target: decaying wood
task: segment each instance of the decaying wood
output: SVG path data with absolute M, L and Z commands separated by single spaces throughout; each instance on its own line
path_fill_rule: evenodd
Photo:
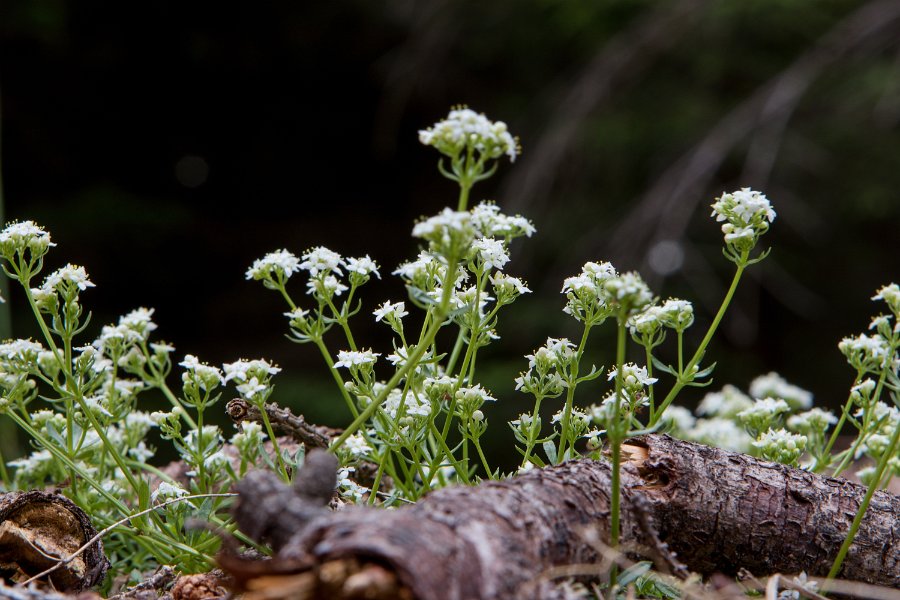
M 258 563 L 235 578 L 246 589 L 253 576 L 313 573 L 310 597 L 319 597 L 324 564 L 352 560 L 384 566 L 419 600 L 545 597 L 546 572 L 556 566 L 595 563 L 599 557 L 589 538 L 608 539 L 610 470 L 608 462 L 583 459 L 524 474 L 511 480 L 485 483 L 474 488 L 458 486 L 435 491 L 414 505 L 389 511 L 359 508 L 329 514 L 301 490 L 264 482 L 264 473 L 241 485 L 236 519 L 244 531 L 271 541 L 278 553 L 270 564 Z M 741 567 L 759 575 L 780 572 L 826 574 L 865 492 L 864 487 L 739 454 L 657 435 L 629 440 L 629 459 L 623 467 L 622 540 L 631 553 L 651 557 L 661 543 L 694 572 L 735 574 Z M 843 566 L 841 578 L 900 588 L 900 496 L 877 492 Z M 651 540 L 641 520 L 648 520 L 659 539 Z M 333 593 L 328 597 L 349 599 L 354 595 Z
M 33 575 L 55 565 L 78 549 L 97 534 L 87 514 L 73 502 L 62 495 L 34 490 L 25 492 L 13 492 L 0 495 L 0 576 L 11 582 L 25 581 Z M 98 540 L 75 559 L 54 571 L 49 578 L 56 590 L 76 592 L 101 583 L 110 565 L 104 553 L 102 541 Z
M 308 448 L 328 448 L 331 439 L 339 435 L 342 431 L 322 426 L 318 426 L 308 423 L 302 415 L 295 415 L 287 408 L 274 403 L 265 403 L 266 414 L 273 428 L 289 436 L 297 442 L 303 444 Z M 262 414 L 259 408 L 242 398 L 234 398 L 226 404 L 226 412 L 238 428 L 243 421 L 262 423 Z

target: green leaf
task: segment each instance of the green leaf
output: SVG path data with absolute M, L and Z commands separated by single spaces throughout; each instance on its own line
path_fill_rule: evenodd
M 648 561 L 642 561 L 633 565 L 621 573 L 616 580 L 617 584 L 624 588 L 645 574 L 650 570 L 652 563 Z
M 678 376 L 676 369 L 674 367 L 667 365 L 659 360 L 656 356 L 651 356 L 654 367 L 660 371 L 664 372 L 673 376 L 676 377 Z
M 543 449 L 549 460 L 550 464 L 557 464 L 557 450 L 554 444 L 551 441 L 547 441 L 542 444 Z

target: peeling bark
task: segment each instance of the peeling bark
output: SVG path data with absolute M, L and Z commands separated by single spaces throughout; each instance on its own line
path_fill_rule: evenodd
M 507 481 L 488 482 L 473 488 L 458 486 L 435 491 L 415 505 L 389 511 L 359 508 L 333 513 L 310 511 L 308 498 L 286 487 L 273 488 L 256 483 L 239 488 L 241 506 L 254 507 L 252 524 L 245 522 L 251 511 L 238 512 L 238 524 L 246 531 L 279 531 L 276 557 L 268 573 L 310 572 L 322 579 L 323 566 L 338 561 L 357 560 L 386 566 L 420 600 L 543 597 L 542 574 L 552 567 L 597 562 L 597 553 L 587 532 L 608 540 L 610 469 L 608 462 L 583 459 L 531 472 Z M 649 522 L 659 537 L 693 572 L 734 574 L 743 567 L 757 574 L 805 571 L 812 575 L 824 575 L 838 551 L 866 488 L 840 479 L 828 478 L 731 452 L 656 435 L 629 440 L 628 459 L 623 467 L 622 544 L 654 545 L 640 521 Z M 879 491 L 875 496 L 842 570 L 841 578 L 900 588 L 900 497 Z M 255 575 L 265 574 L 266 566 L 255 564 Z M 266 498 L 255 496 L 255 489 L 265 489 Z M 354 597 L 331 592 L 330 598 Z M 235 578 L 246 583 L 249 573 Z M 290 513 L 290 525 L 281 519 Z
M 65 496 L 34 490 L 26 492 L 13 492 L 0 495 L 0 576 L 10 582 L 22 581 L 53 566 L 73 553 L 97 533 L 86 513 Z M 110 564 L 104 553 L 102 542 L 99 540 L 78 557 L 50 574 L 49 578 L 55 589 L 63 591 L 82 591 L 102 581 Z

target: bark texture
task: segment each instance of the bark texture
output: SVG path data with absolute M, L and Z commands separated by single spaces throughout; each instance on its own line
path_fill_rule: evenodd
M 58 560 L 66 558 L 97 534 L 87 514 L 73 502 L 62 495 L 33 490 L 26 492 L 13 492 L 0 495 L 0 576 L 12 582 L 22 581 L 55 565 Z M 104 554 L 102 541 L 98 540 L 78 557 L 48 576 L 56 590 L 76 592 L 87 589 L 102 581 L 109 567 L 109 562 Z
M 433 492 L 416 505 L 395 510 L 353 509 L 334 514 L 309 511 L 309 501 L 285 486 L 277 492 L 260 482 L 240 489 L 242 506 L 255 508 L 251 515 L 262 523 L 244 523 L 251 512 L 246 510 L 237 521 L 246 532 L 275 531 L 282 525 L 276 550 L 281 572 L 290 563 L 310 572 L 340 560 L 368 561 L 389 567 L 417 599 L 426 600 L 546 597 L 542 574 L 552 567 L 596 562 L 597 554 L 588 532 L 608 540 L 610 468 L 604 461 L 579 460 L 498 482 L 488 482 L 474 488 L 452 487 Z M 826 574 L 866 490 L 861 486 L 709 447 L 655 435 L 629 441 L 627 462 L 623 468 L 622 540 L 654 547 L 646 522 L 692 571 L 734 573 L 742 567 L 760 575 L 781 571 Z M 841 577 L 900 588 L 900 497 L 877 493 L 842 569 Z M 254 497 L 255 489 L 265 489 L 268 498 Z M 290 525 L 280 520 L 292 514 Z M 285 494 L 277 502 L 271 494 Z

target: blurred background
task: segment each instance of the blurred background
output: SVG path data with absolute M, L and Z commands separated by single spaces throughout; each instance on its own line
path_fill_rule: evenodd
M 548 337 L 579 336 L 577 324 L 562 314 L 561 282 L 589 260 L 610 260 L 621 270 L 639 269 L 658 295 L 692 299 L 698 318 L 687 346 L 694 349 L 731 281 L 733 266 L 721 256 L 721 234 L 708 209 L 720 193 L 746 186 L 765 191 L 779 215 L 764 242 L 774 248 L 768 260 L 750 270 L 708 355 L 718 362 L 713 389 L 730 382 L 745 389 L 752 377 L 773 370 L 814 393 L 819 403 L 834 407 L 844 400 L 853 375 L 835 346 L 841 337 L 863 331 L 881 308 L 869 300 L 877 288 L 900 277 L 900 1 L 594 0 L 414 0 L 244 3 L 154 2 L 136 11 L 126 2 L 43 0 L 4 3 L 0 20 L 0 146 L 5 219 L 33 219 L 49 229 L 58 245 L 48 259 L 48 270 L 70 262 L 85 265 L 96 287 L 83 296 L 94 317 L 90 334 L 139 305 L 156 308 L 157 335 L 211 363 L 264 356 L 282 365 L 274 398 L 325 424 L 347 424 L 345 409 L 314 348 L 290 344 L 280 296 L 243 277 L 252 260 L 278 248 L 301 252 L 318 244 L 352 256 L 369 254 L 380 263 L 383 279 L 369 284 L 355 327 L 363 344 L 389 353 L 388 330 L 367 315 L 382 301 L 406 296 L 392 270 L 418 250 L 409 234 L 415 219 L 455 204 L 457 190 L 436 172 L 437 152 L 418 143 L 417 134 L 461 102 L 507 123 L 523 146 L 523 156 L 474 189 L 472 199 L 492 198 L 507 212 L 534 219 L 539 234 L 516 244 L 508 272 L 526 278 L 535 293 L 516 302 L 499 322 L 502 339 L 484 352 L 486 384 L 500 400 L 486 415 L 495 424 L 490 442 L 508 448 L 513 437 L 501 422 L 530 407 L 528 398 L 514 391 L 513 377 L 527 366 L 524 357 Z M 20 295 L 9 297 L 15 337 L 37 335 Z M 612 326 L 597 333 L 589 358 L 599 366 L 612 362 Z M 680 397 L 690 407 L 704 392 L 689 388 Z M 603 395 L 599 385 L 579 399 L 586 405 Z M 295 298 L 306 290 L 297 280 Z

